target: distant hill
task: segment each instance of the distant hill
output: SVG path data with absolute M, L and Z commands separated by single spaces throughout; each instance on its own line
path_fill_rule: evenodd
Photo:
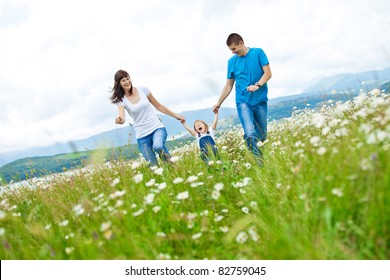
M 356 73 L 351 73 L 341 74 L 325 78 L 320 80 L 320 81 L 304 90 L 303 93 L 323 92 L 335 90 L 340 92 L 353 91 L 359 91 L 360 89 L 367 90 L 367 91 L 377 87 L 381 87 L 385 83 L 390 81 L 390 67 L 382 70 L 373 70 L 364 72 Z

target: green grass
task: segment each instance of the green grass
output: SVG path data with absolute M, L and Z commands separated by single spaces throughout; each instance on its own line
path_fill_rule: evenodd
M 330 104 L 319 111 L 309 110 L 296 111 L 291 118 L 269 124 L 268 140 L 263 146 L 265 166 L 259 168 L 244 144 L 242 130 L 233 127 L 218 138 L 217 144 L 221 155 L 221 161 L 208 166 L 201 160 L 194 142 L 190 141 L 171 151 L 177 160 L 174 165 L 162 164 L 160 169 L 150 170 L 142 159 L 135 161 L 118 160 L 70 173 L 59 174 L 49 180 L 44 178 L 32 180 L 33 188 L 7 189 L 0 196 L 0 259 L 11 259 L 199 259 L 390 259 L 390 175 L 389 160 L 390 138 L 390 97 L 385 94 L 372 94 L 367 97 L 357 97 L 353 102 Z M 97 160 L 105 155 L 96 155 Z

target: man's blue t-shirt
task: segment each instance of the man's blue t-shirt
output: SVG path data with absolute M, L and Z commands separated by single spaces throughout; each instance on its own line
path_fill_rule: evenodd
M 269 62 L 268 59 L 264 52 L 261 48 L 249 48 L 248 53 L 244 56 L 233 55 L 228 62 L 228 68 L 227 79 L 234 79 L 236 84 L 235 86 L 236 90 L 236 103 L 244 102 L 253 105 L 257 104 L 264 101 L 268 101 L 268 96 L 267 98 L 268 90 L 267 83 L 262 86 L 257 90 L 251 93 L 252 92 L 247 91 L 247 87 L 254 84 L 259 81 L 261 77 L 264 73 L 262 67 L 270 63 Z

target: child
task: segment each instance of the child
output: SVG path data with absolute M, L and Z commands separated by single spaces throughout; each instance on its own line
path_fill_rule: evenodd
M 181 121 L 181 122 L 186 129 L 192 136 L 196 137 L 198 145 L 201 153 L 201 157 L 207 164 L 210 159 L 210 151 L 216 157 L 218 158 L 218 151 L 215 145 L 215 138 L 214 131 L 216 128 L 218 120 L 218 112 L 215 112 L 214 119 L 209 129 L 208 125 L 204 121 L 200 120 L 196 120 L 194 123 L 194 129 L 190 128 L 185 122 L 185 120 Z

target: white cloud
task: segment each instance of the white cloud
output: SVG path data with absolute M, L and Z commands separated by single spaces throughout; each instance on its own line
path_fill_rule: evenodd
M 159 101 L 177 112 L 200 108 L 213 107 L 225 82 L 227 60 L 231 54 L 224 42 L 230 32 L 239 32 L 244 38 L 247 46 L 263 48 L 269 57 L 273 77 L 269 84 L 271 98 L 298 93 L 323 77 L 345 72 L 354 72 L 390 66 L 390 22 L 388 15 L 390 4 L 387 0 L 273 1 L 246 0 L 238 1 L 199 0 L 195 1 L 156 0 L 140 1 L 116 0 L 109 1 L 75 0 L 48 1 L 37 0 L 0 0 L 0 105 L 0 129 L 1 133 L 0 152 L 33 146 L 86 137 L 116 127 L 113 123 L 117 108 L 108 101 L 115 70 L 125 69 L 132 75 L 134 85 L 147 85 Z M 225 101 L 224 106 L 234 107 L 234 93 Z

